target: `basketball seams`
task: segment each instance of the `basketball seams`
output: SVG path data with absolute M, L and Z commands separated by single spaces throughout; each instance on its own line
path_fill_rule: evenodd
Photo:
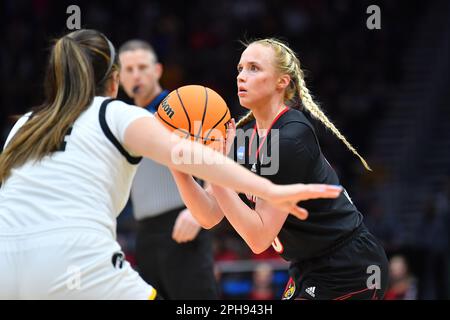
M 185 138 L 187 138 L 189 133 L 190 136 L 191 135 L 189 131 L 188 133 L 187 131 L 180 128 L 178 128 L 173 125 L 161 117 L 161 116 L 157 111 L 158 118 L 164 122 L 166 124 L 172 128 L 176 130 L 178 130 L 186 134 L 186 136 Z
M 189 132 L 191 135 L 191 121 L 187 111 L 181 98 L 179 92 L 177 88 L 176 91 L 178 98 L 185 113 L 187 120 L 188 120 Z
M 168 122 L 160 116 L 158 112 L 157 111 L 158 119 L 159 119 L 172 128 L 176 130 L 173 131 L 179 131 L 186 135 L 186 139 L 188 136 L 196 138 L 201 138 L 203 139 L 201 140 L 211 141 L 209 142 L 219 141 L 218 139 L 210 138 L 203 138 L 201 136 L 195 135 L 189 132 L 184 129 L 175 127 L 175 126 Z
M 214 128 L 215 128 L 219 125 L 229 112 L 229 108 L 228 110 L 227 108 L 225 113 L 217 123 L 210 129 L 209 130 L 208 134 L 205 136 L 204 140 L 208 139 L 208 137 Z
M 202 117 L 202 121 L 200 125 L 199 132 L 198 130 L 197 136 L 201 136 L 202 130 L 203 127 L 206 114 L 206 112 L 208 104 L 208 95 L 207 88 L 205 87 L 203 87 L 205 91 L 205 101 L 203 113 Z

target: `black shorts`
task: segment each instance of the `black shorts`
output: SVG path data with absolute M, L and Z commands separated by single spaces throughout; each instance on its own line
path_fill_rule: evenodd
M 192 241 L 180 244 L 172 240 L 172 230 L 179 213 L 183 208 L 178 208 L 167 213 L 138 222 L 138 229 L 136 243 L 136 257 L 139 273 L 145 281 L 154 286 L 160 296 L 165 299 L 175 300 L 184 299 L 202 300 L 211 299 L 218 299 L 218 289 L 214 274 L 214 265 L 211 233 L 206 230 L 201 230 L 196 238 Z
M 388 261 L 383 248 L 378 240 L 362 225 L 354 232 L 344 244 L 325 256 L 301 262 L 295 262 L 291 264 L 289 271 L 291 277 L 286 287 L 282 299 L 333 300 L 347 300 L 351 299 L 366 300 L 383 299 L 388 283 Z

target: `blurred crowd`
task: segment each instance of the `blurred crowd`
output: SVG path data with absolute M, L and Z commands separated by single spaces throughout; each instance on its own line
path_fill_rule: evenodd
M 212 88 L 225 97 L 235 119 L 245 112 L 238 104 L 236 93 L 236 65 L 243 47 L 239 40 L 274 36 L 286 41 L 298 54 L 306 74 L 306 83 L 325 111 L 341 131 L 370 163 L 373 139 L 389 107 L 387 95 L 402 83 L 401 59 L 415 35 L 416 23 L 428 6 L 426 1 L 399 1 L 303 0 L 299 1 L 219 0 L 196 0 L 183 2 L 159 1 L 135 1 L 117 0 L 105 2 L 95 0 L 71 2 L 44 0 L 3 0 L 0 5 L 0 23 L 2 27 L 0 53 L 1 110 L 0 119 L 0 141 L 3 143 L 12 124 L 10 116 L 23 113 L 42 100 L 42 78 L 50 41 L 66 32 L 67 6 L 74 3 L 80 6 L 82 27 L 95 28 L 105 33 L 117 46 L 132 38 L 141 38 L 150 42 L 155 48 L 165 68 L 162 85 L 170 90 L 186 84 L 201 84 Z M 384 211 L 371 195 L 375 192 L 383 192 L 381 187 L 389 176 L 383 168 L 374 164 L 374 173 L 365 172 L 357 159 L 331 134 L 322 129 L 319 124 L 318 129 L 324 154 L 337 171 L 342 182 L 365 217 L 366 224 L 384 244 L 391 261 L 391 286 L 386 299 L 427 299 L 448 298 L 448 280 L 449 259 L 448 248 L 450 181 L 429 198 L 427 205 L 423 210 L 423 220 L 418 227 L 416 244 L 403 243 L 403 229 L 395 213 Z M 224 297 L 255 298 L 280 298 L 280 284 L 287 279 L 286 270 L 273 270 L 272 265 L 263 262 L 280 259 L 271 249 L 259 256 L 255 256 L 225 222 L 214 229 L 216 261 L 256 260 L 254 271 L 233 277 L 217 271 Z M 119 239 L 127 252 L 128 259 L 133 263 L 133 222 L 129 215 L 119 218 Z M 369 31 L 366 26 L 366 8 L 372 4 L 379 4 L 382 15 L 382 29 Z

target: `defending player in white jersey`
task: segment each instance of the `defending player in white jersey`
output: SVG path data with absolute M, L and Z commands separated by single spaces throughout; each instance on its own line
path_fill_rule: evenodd
M 241 192 L 251 192 L 276 207 L 294 213 L 303 211 L 296 204 L 301 200 L 338 196 L 342 188 L 324 185 L 296 185 L 280 186 L 256 175 L 216 152 L 200 144 L 173 137 L 148 111 L 117 101 L 111 101 L 117 94 L 119 82 L 118 76 L 119 66 L 114 47 L 104 35 L 94 30 L 78 30 L 58 39 L 52 48 L 46 75 L 46 100 L 40 107 L 19 119 L 9 135 L 0 159 L 0 265 L 0 299 L 153 299 L 157 290 L 142 280 L 126 261 L 115 238 L 116 218 L 128 198 L 131 182 L 141 155 L 175 169 Z M 202 160 L 202 164 L 171 161 L 175 150 L 179 154 Z M 212 163 L 213 156 L 222 161 Z

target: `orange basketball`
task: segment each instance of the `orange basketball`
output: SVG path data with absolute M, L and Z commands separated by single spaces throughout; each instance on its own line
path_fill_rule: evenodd
M 169 129 L 186 138 L 206 144 L 210 144 L 214 142 L 222 142 L 226 136 L 226 124 L 230 119 L 230 112 L 223 98 L 217 93 L 211 89 L 200 85 L 187 85 L 179 88 L 173 91 L 162 101 L 157 110 L 156 117 Z

